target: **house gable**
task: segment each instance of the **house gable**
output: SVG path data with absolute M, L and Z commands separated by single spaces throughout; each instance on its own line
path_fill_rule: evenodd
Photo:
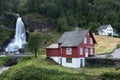
M 99 35 L 109 35 L 113 36 L 113 29 L 111 25 L 109 24 L 107 25 L 103 25 L 99 27 L 98 31 Z
M 86 40 L 87 44 L 86 42 L 85 44 L 83 40 L 79 46 L 77 51 L 78 51 L 77 55 L 79 56 L 77 57 L 85 57 L 85 49 L 88 49 L 88 56 L 91 55 L 94 55 L 95 51 L 95 48 L 94 48 L 96 41 L 92 33 L 91 34 L 90 30 L 86 36 L 86 38 L 87 42 Z M 83 54 L 80 54 L 80 49 L 81 49 L 82 47 L 83 51 L 82 50 Z M 92 39 L 92 43 L 91 45 L 91 41 Z M 91 53 L 92 53 L 93 54 L 91 54 Z
M 88 30 L 89 31 L 82 33 L 84 34 L 75 33 L 74 35 L 74 33 L 70 36 L 73 36 L 66 39 L 67 41 L 66 42 L 61 44 L 62 52 L 62 57 L 72 57 L 70 58 L 74 57 L 73 58 L 85 57 L 85 48 L 89 48 L 88 52 L 89 50 L 89 54 L 87 55 L 90 55 L 90 49 L 92 53 L 92 50 L 94 55 L 94 46 L 96 42 L 95 38 L 94 38 L 92 33 Z M 71 55 L 67 55 L 66 50 L 68 48 L 72 48 L 72 54 Z M 84 53 L 80 54 L 80 48 L 84 49 L 83 50 L 82 52 Z M 86 39 L 86 43 L 84 43 L 85 37 Z M 92 40 L 92 44 L 91 45 L 90 40 Z M 75 35 L 76 34 L 78 35 Z

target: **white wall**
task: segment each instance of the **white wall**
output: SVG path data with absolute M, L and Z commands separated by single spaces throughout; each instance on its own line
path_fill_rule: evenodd
M 62 63 L 61 65 L 67 67 L 76 68 L 85 67 L 85 58 L 78 58 L 72 58 L 72 63 L 67 63 L 66 61 L 66 57 L 62 57 Z M 49 57 L 52 59 L 59 64 L 60 64 L 60 59 L 61 57 Z M 81 60 L 81 59 L 82 59 L 82 63 Z
M 99 35 L 106 35 L 107 36 L 111 33 L 113 37 L 113 29 L 111 25 L 108 25 L 108 27 L 106 29 L 102 30 L 102 32 L 99 31 Z
M 52 59 L 59 64 L 60 64 L 60 58 L 62 57 L 49 57 Z
M 109 34 L 110 33 L 111 33 L 113 37 L 113 29 L 111 25 L 109 25 L 106 30 L 108 36 Z
M 66 58 L 62 58 L 62 66 L 74 68 L 78 68 L 83 67 L 85 66 L 85 59 L 83 58 L 72 58 L 72 63 L 68 63 L 66 62 Z M 81 60 L 79 59 L 82 59 L 82 66 L 81 65 Z

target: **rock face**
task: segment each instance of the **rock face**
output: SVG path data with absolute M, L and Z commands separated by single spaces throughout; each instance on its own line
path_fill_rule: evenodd
M 54 20 L 54 22 L 50 19 L 51 20 L 47 19 L 47 21 L 39 21 L 39 19 L 44 20 L 44 18 L 39 18 L 41 17 L 37 18 L 33 18 L 35 19 L 31 18 L 31 16 L 24 16 L 23 14 L 22 18 L 23 22 L 25 25 L 26 31 L 31 32 L 37 31 L 36 30 L 40 32 L 45 33 L 52 31 L 54 29 L 55 29 L 56 24 Z M 3 13 L 1 14 L 0 15 L 0 26 L 3 26 L 9 29 L 15 29 L 16 21 L 17 18 L 16 13 Z
M 7 28 L 11 29 L 15 29 L 15 26 L 14 28 L 16 20 L 16 16 L 13 15 L 15 14 L 3 13 L 1 14 L 0 15 L 0 25 L 1 25 Z
M 55 23 L 48 22 L 48 23 L 35 22 L 33 22 L 33 24 L 32 22 L 28 28 L 29 31 L 32 32 L 36 31 L 36 30 L 40 32 L 45 33 L 49 32 L 53 30 L 55 26 Z

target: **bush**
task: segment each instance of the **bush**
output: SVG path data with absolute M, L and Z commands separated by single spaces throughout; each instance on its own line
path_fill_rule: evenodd
M 32 56 L 24 56 L 20 58 L 19 59 L 18 61 L 20 62 L 28 60 L 30 60 L 34 57 Z
M 11 57 L 0 57 L 0 66 L 4 66 L 6 63 L 10 58 Z
M 23 66 L 21 68 L 21 66 L 9 69 L 9 70 L 5 72 L 0 75 L 0 80 L 79 80 L 81 76 L 81 74 L 74 74 L 65 72 L 61 72 L 57 70 L 53 69 L 49 69 L 38 67 L 40 66 L 30 65 L 27 65 Z M 85 78 L 88 78 L 89 80 L 93 80 L 87 77 Z
M 110 72 L 112 73 L 106 72 L 108 73 L 105 73 L 101 75 L 100 76 L 101 79 L 99 80 L 119 80 L 120 79 L 120 75 L 119 77 L 120 73 Z
M 120 44 L 117 44 L 116 48 L 118 48 L 116 49 L 120 48 Z

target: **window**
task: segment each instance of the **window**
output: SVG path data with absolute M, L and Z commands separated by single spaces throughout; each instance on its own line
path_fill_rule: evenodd
M 88 57 L 88 48 L 85 48 L 85 57 Z
M 84 43 L 85 45 L 87 42 L 87 38 L 85 36 Z
M 80 48 L 80 55 L 84 54 L 83 53 L 83 48 Z
M 89 32 L 88 35 L 89 37 Z
M 66 48 L 66 54 L 71 55 L 72 53 L 72 48 Z
M 90 44 L 93 44 L 93 40 L 94 39 L 90 38 Z
M 66 58 L 66 63 L 72 63 L 72 58 Z
M 93 49 L 91 47 L 90 52 L 92 56 L 93 53 Z
M 85 51 L 85 53 L 88 53 L 88 48 L 86 48 Z

